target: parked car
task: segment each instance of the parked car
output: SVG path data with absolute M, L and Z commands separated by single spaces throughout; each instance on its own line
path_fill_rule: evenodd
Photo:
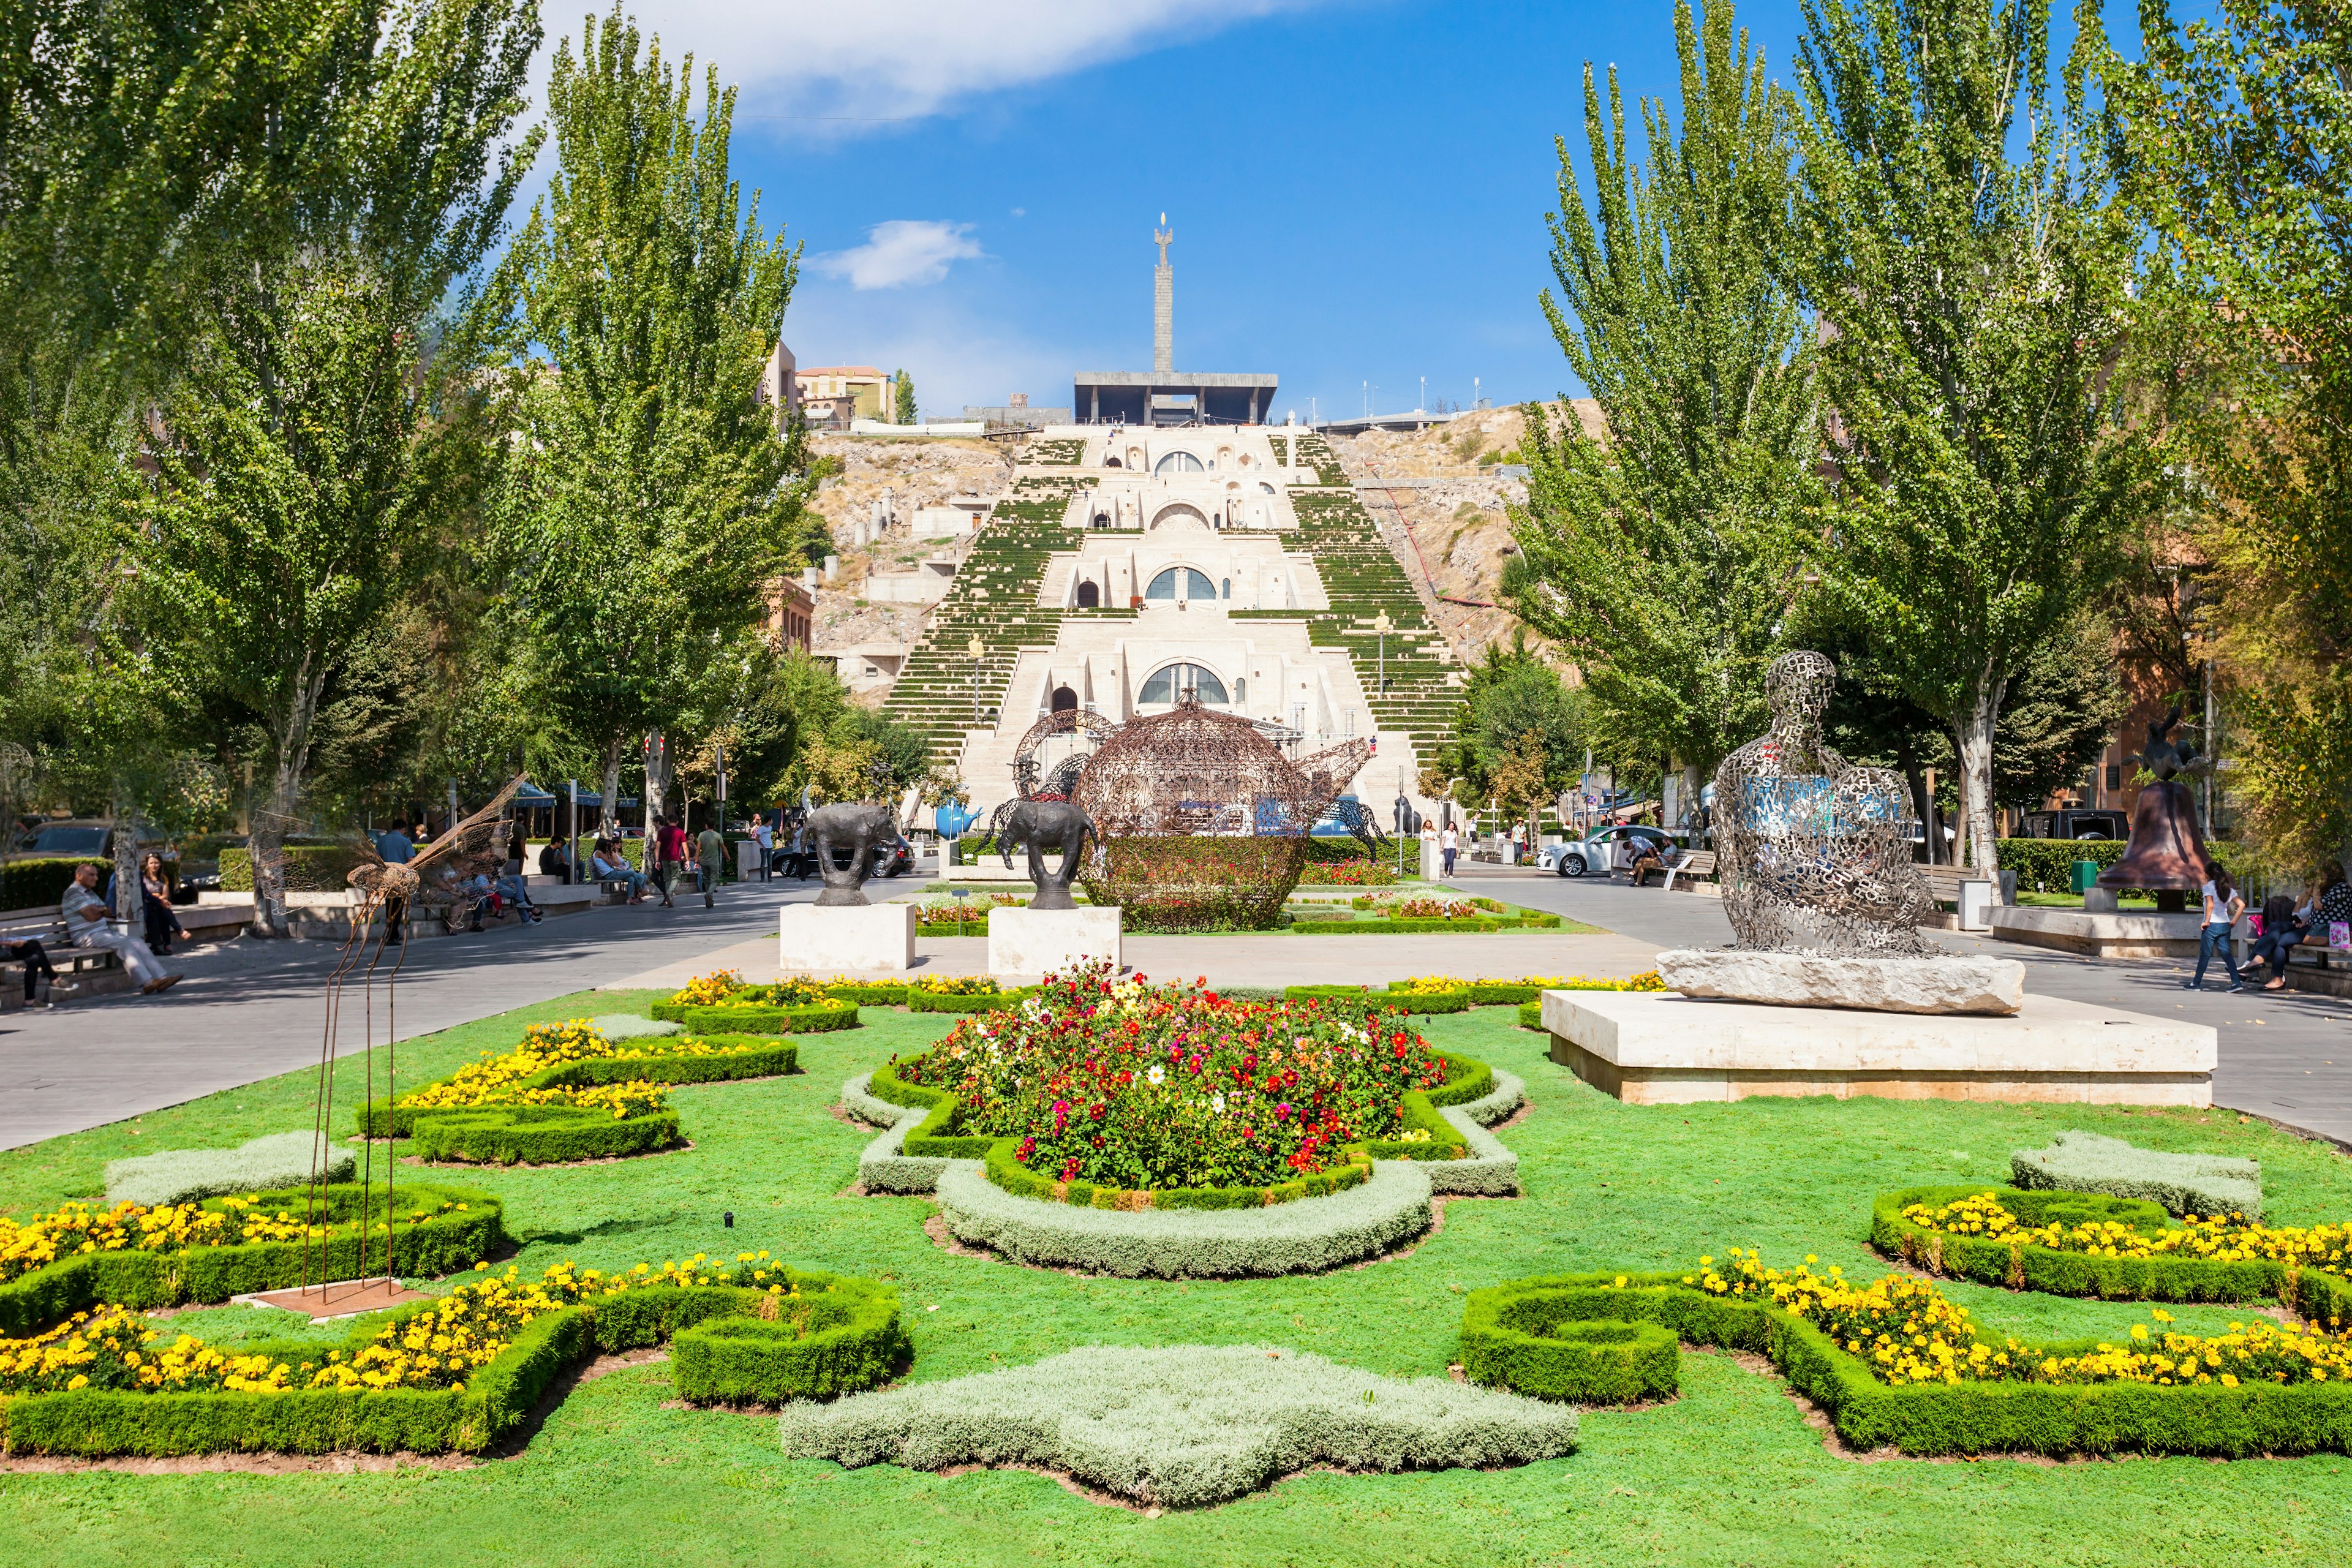
M 2124 812 L 2100 809 L 2079 809 L 2026 813 L 2022 818 L 2023 837 L 2031 838 L 2074 840 L 2124 840 L 2129 837 L 2129 822 Z
M 18 857 L 91 860 L 111 868 L 115 826 L 110 819 L 59 819 L 41 822 L 16 835 L 15 852 Z M 173 880 L 173 902 L 194 902 L 194 891 L 187 884 L 180 852 L 163 839 L 149 839 L 139 847 L 163 854 L 166 876 Z
M 791 846 L 779 846 L 772 851 L 772 867 L 775 873 L 803 879 L 817 873 L 816 857 L 812 847 L 803 847 L 796 843 Z M 917 864 L 913 847 L 903 839 L 892 846 L 879 847 L 872 875 L 887 878 L 895 878 L 912 871 Z
M 1675 847 L 1671 835 L 1661 829 L 1644 825 L 1605 826 L 1590 831 L 1583 839 L 1541 847 L 1536 864 L 1562 877 L 1607 876 L 1632 864 L 1643 842 L 1657 845 L 1665 855 Z

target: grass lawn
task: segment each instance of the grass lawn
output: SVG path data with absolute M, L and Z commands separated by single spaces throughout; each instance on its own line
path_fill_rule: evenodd
M 1648 1412 L 1588 1414 L 1579 1455 L 1516 1470 L 1360 1477 L 1312 1472 L 1219 1510 L 1152 1518 L 1094 1505 L 1026 1472 L 929 1473 L 782 1459 L 772 1419 L 673 1408 L 667 1365 L 639 1365 L 578 1386 L 516 1457 L 460 1469 L 349 1474 L 0 1474 L 0 1561 L 11 1564 L 1426 1564 L 1620 1563 L 1986 1564 L 2341 1563 L 2352 1514 L 2352 1459 L 1857 1462 L 1832 1456 L 1775 1381 L 1701 1352 L 1685 1356 L 1683 1397 Z M 2352 1215 L 2352 1162 L 2233 1114 L 1803 1100 L 1675 1108 L 1627 1108 L 1578 1083 L 1496 1006 L 1428 1022 L 1431 1038 L 1526 1078 L 1534 1112 L 1502 1136 L 1521 1155 L 1526 1197 L 1451 1204 L 1443 1232 L 1406 1258 L 1318 1278 L 1194 1284 L 1079 1279 L 945 1254 L 923 1235 L 929 1200 L 843 1196 L 867 1137 L 827 1114 L 843 1078 L 934 1040 L 954 1019 L 869 1009 L 867 1028 L 806 1037 L 802 1077 L 675 1090 L 693 1149 L 614 1163 L 472 1178 L 502 1197 L 527 1274 L 562 1258 L 602 1268 L 763 1247 L 796 1264 L 898 1280 L 918 1348 L 915 1380 L 946 1378 L 1090 1343 L 1266 1342 L 1401 1375 L 1441 1373 L 1451 1357 L 1464 1290 L 1537 1271 L 1682 1265 L 1738 1244 L 1785 1263 L 1812 1253 L 1864 1279 L 1885 1270 L 1864 1245 L 1871 1195 L 1896 1184 L 2004 1178 L 2009 1151 L 2076 1126 L 2159 1147 L 2258 1155 L 2278 1222 Z M 0 1210 L 20 1214 L 96 1190 L 103 1162 L 127 1152 L 217 1144 L 308 1122 L 310 1084 L 296 1074 L 121 1124 L 0 1154 Z M 2126 1332 L 2146 1309 L 1946 1285 L 1990 1326 L 2030 1337 Z M 523 1010 L 404 1046 L 404 1080 L 419 1083 L 537 1021 L 622 1005 L 611 994 Z M 255 1312 L 190 1313 L 177 1323 L 225 1338 L 252 1331 Z M 2210 1331 L 2245 1310 L 2179 1307 L 2183 1329 Z

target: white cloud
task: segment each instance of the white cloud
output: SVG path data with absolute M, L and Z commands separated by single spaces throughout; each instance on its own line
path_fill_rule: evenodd
M 1237 22 L 1323 4 L 1328 0 L 1034 0 L 1017 11 L 931 0 L 866 0 L 855 5 L 776 4 L 776 0 L 638 0 L 631 8 L 642 34 L 659 34 L 667 58 L 688 52 L 718 68 L 720 79 L 744 89 L 739 121 L 806 121 L 781 128 L 852 133 L 861 125 L 920 118 L 972 95 L 1033 83 L 1171 45 L 1195 42 Z
M 854 289 L 863 290 L 934 284 L 944 279 L 953 261 L 981 258 L 984 253 L 978 242 L 969 237 L 971 225 L 926 220 L 888 220 L 870 228 L 866 244 L 843 251 L 822 254 L 812 258 L 812 267 L 824 275 L 847 279 Z

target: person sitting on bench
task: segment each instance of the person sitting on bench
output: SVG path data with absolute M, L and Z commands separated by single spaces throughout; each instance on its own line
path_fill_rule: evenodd
M 94 863 L 84 863 L 78 869 L 61 901 L 61 912 L 75 946 L 110 950 L 119 954 L 144 994 L 156 994 L 178 983 L 182 975 L 166 973 L 155 953 L 144 940 L 116 930 L 109 923 L 110 910 L 99 892 L 100 868 Z
M 0 958 L 23 962 L 24 966 L 25 997 L 27 1006 L 47 1006 L 50 1005 L 49 993 L 58 973 L 39 941 L 32 939 L 0 939 Z
M 616 881 L 626 885 L 629 904 L 636 904 L 644 899 L 646 878 L 629 865 L 617 846 L 611 840 L 599 839 L 592 853 L 591 865 L 599 882 Z
M 1654 840 L 1643 839 L 1629 867 L 1632 886 L 1638 888 L 1643 886 L 1647 876 L 1654 873 L 1663 873 L 1666 864 L 1663 848 Z

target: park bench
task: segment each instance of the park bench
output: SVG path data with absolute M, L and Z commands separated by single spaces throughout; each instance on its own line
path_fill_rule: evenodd
M 1715 852 L 1685 850 L 1673 867 L 1666 869 L 1664 890 L 1673 891 L 1678 876 L 1688 883 L 1713 877 L 1716 873 L 1717 858 Z
M 0 936 L 12 941 L 38 940 L 57 973 L 60 990 L 86 990 L 85 976 L 93 979 L 107 973 L 122 971 L 121 957 L 107 949 L 84 949 L 70 945 L 67 925 L 57 906 L 50 905 L 0 912 Z M 0 961 L 0 1004 L 13 1007 L 22 1000 L 24 960 L 10 958 Z

